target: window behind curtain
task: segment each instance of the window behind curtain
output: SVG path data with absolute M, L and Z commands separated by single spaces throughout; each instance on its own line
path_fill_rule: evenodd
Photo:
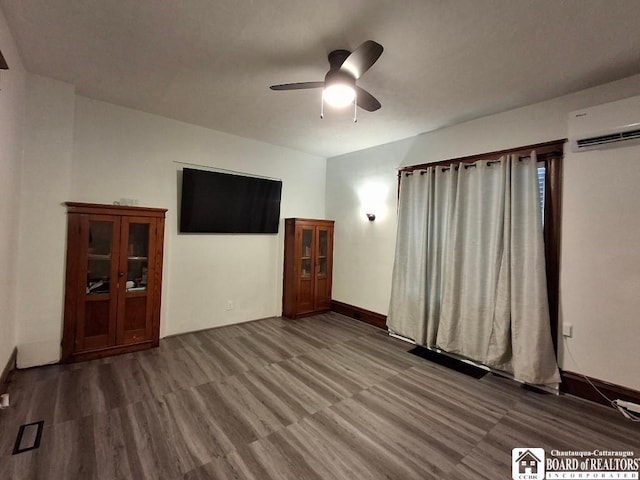
M 537 172 L 539 191 L 539 196 L 541 211 L 543 212 L 542 219 L 543 225 L 544 223 L 545 199 L 545 180 L 546 170 L 544 162 L 538 162 Z

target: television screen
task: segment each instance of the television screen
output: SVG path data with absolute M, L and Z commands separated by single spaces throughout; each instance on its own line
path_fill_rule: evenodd
M 278 233 L 282 185 L 282 181 L 232 174 L 184 168 L 182 172 L 182 186 L 180 216 L 180 232 L 187 233 Z

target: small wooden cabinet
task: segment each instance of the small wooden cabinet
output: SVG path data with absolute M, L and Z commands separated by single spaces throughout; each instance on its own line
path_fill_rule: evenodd
M 62 348 L 62 362 L 92 359 L 154 347 L 159 345 L 159 333 L 165 209 L 74 203 L 68 202 L 67 264 L 66 269 L 64 326 Z
M 289 218 L 285 220 L 285 240 L 283 294 L 283 316 L 293 318 L 324 312 L 331 309 L 333 238 L 334 221 L 324 220 Z

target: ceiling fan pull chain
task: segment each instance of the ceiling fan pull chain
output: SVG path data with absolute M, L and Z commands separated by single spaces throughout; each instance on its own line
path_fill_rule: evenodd
M 320 118 L 323 119 L 324 117 L 324 88 L 322 91 L 321 105 L 321 109 Z

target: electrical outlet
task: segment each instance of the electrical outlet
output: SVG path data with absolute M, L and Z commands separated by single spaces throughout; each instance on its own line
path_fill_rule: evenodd
M 572 337 L 573 325 L 568 323 L 563 323 L 562 328 L 562 335 L 569 338 Z
M 234 304 L 232 300 L 227 300 L 226 306 L 226 310 L 228 311 L 233 309 L 234 308 Z

